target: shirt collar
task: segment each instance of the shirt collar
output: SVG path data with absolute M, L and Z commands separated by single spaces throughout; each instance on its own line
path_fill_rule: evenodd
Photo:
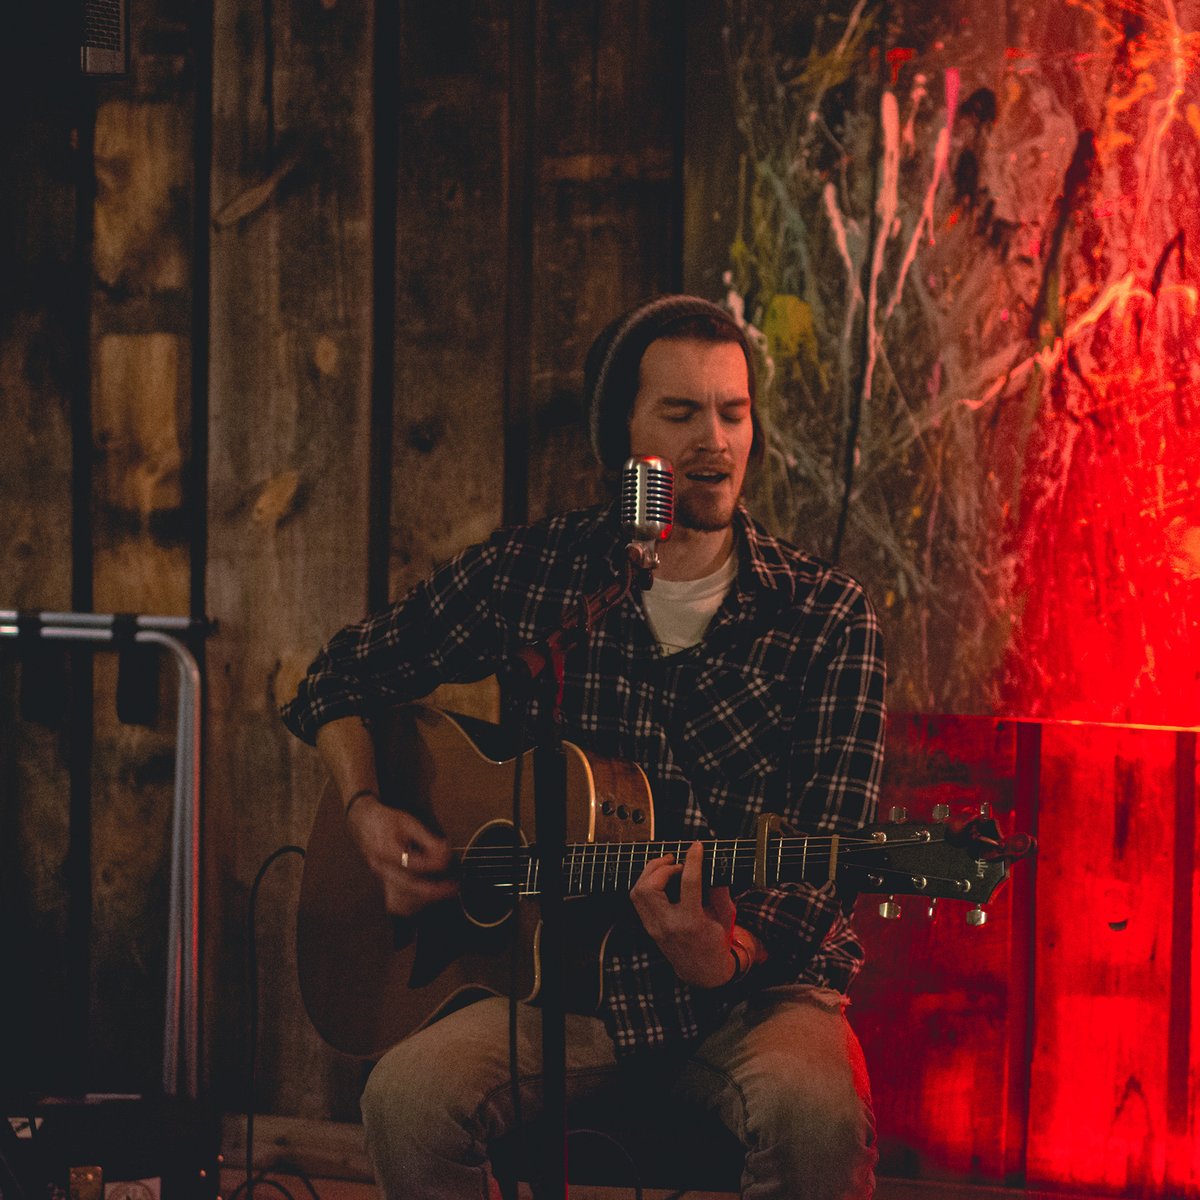
M 751 516 L 743 501 L 739 501 L 735 509 L 732 522 L 739 555 L 739 568 L 736 584 L 739 600 L 744 603 L 758 597 L 775 599 L 780 604 L 788 604 L 794 599 L 795 577 L 784 553 L 783 543 L 766 532 Z M 592 514 L 592 532 L 613 539 L 614 562 L 620 559 L 620 502 L 599 506 Z
M 789 603 L 794 597 L 795 577 L 785 560 L 782 544 L 754 521 L 743 503 L 739 502 L 735 510 L 733 523 L 740 554 L 740 564 L 737 584 L 740 598 L 748 599 L 755 595 L 774 598 L 780 603 Z

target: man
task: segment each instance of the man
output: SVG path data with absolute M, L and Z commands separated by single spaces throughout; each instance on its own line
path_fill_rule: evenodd
M 882 650 L 874 615 L 860 587 L 850 577 L 764 534 L 739 504 L 748 465 L 760 452 L 752 359 L 742 330 L 724 310 L 696 297 L 670 295 L 640 306 L 611 324 L 594 343 L 584 370 L 593 444 L 603 465 L 616 470 L 630 453 L 661 455 L 676 469 L 676 524 L 649 592 L 625 599 L 567 659 L 563 687 L 565 736 L 595 752 L 638 762 L 652 783 L 659 837 L 693 839 L 752 835 L 758 813 L 773 812 L 804 832 L 850 833 L 875 815 L 884 725 Z M 568 1095 L 579 1098 L 607 1085 L 627 1063 L 656 1063 L 673 1096 L 714 1112 L 747 1146 L 742 1194 L 755 1200 L 870 1197 L 876 1154 L 867 1080 L 858 1044 L 843 1016 L 846 990 L 863 956 L 847 917 L 852 901 L 825 885 L 789 883 L 743 891 L 701 887 L 703 850 L 697 839 L 680 863 L 664 857 L 647 863 L 606 946 L 604 1005 L 598 1015 L 568 1015 Z M 380 802 L 369 724 L 382 707 L 425 695 L 441 682 L 485 677 L 520 646 L 555 628 L 567 606 L 609 580 L 624 549 L 612 511 L 590 510 L 499 533 L 438 570 L 394 607 L 333 637 L 283 715 L 294 732 L 315 741 L 346 806 L 350 831 L 396 914 L 410 915 L 455 893 L 450 848 L 415 819 Z M 506 1001 L 476 1002 L 406 1039 L 380 1059 L 362 1098 L 368 1145 L 387 1197 L 488 1197 L 487 1146 L 512 1125 Z M 538 1014 L 522 1005 L 519 1026 L 523 1113 L 537 1107 Z

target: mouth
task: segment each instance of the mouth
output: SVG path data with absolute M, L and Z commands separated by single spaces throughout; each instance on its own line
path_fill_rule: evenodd
M 698 470 L 685 472 L 685 478 L 692 482 L 704 485 L 714 486 L 722 483 L 729 478 L 729 473 L 715 470 Z

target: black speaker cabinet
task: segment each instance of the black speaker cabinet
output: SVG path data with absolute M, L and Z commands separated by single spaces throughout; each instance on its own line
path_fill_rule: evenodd
M 21 1104 L 8 1100 L 0 1133 L 0 1195 L 18 1200 L 216 1200 L 219 1176 L 219 1121 L 206 1104 L 170 1097 L 89 1097 L 72 1099 L 39 1100 Z

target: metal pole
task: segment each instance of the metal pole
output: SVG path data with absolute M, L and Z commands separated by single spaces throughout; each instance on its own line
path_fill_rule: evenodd
M 162 1090 L 169 1096 L 180 1093 L 180 1057 L 183 1062 L 183 1086 L 188 1097 L 196 1098 L 199 1088 L 199 874 L 201 767 L 201 692 L 199 667 L 189 648 L 174 633 L 210 630 L 210 623 L 186 617 L 138 615 L 134 620 L 134 642 L 162 645 L 175 656 L 179 674 L 174 798 L 172 816 Z M 18 637 L 24 621 L 35 621 L 37 636 L 49 640 L 97 643 L 106 648 L 120 648 L 114 633 L 116 615 L 48 612 L 21 615 L 15 610 L 0 610 L 0 637 Z

